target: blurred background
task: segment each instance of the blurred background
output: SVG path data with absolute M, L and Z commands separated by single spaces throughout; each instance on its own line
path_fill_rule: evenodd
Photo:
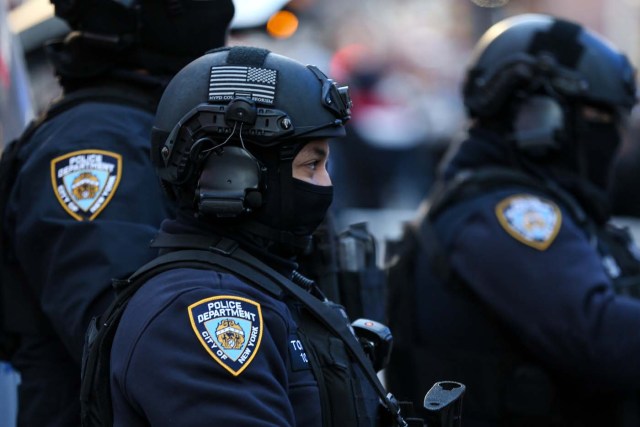
M 528 12 L 548 13 L 577 21 L 604 35 L 616 44 L 638 65 L 640 58 L 640 0 L 407 0 L 236 0 L 236 15 L 232 24 L 230 43 L 262 46 L 326 70 L 336 80 L 350 86 L 354 106 L 347 139 L 332 145 L 331 171 L 335 186 L 334 209 L 339 227 L 366 220 L 378 238 L 384 239 L 398 234 L 400 222 L 413 216 L 416 208 L 429 190 L 440 159 L 449 145 L 458 139 L 466 124 L 459 89 L 473 46 L 481 34 L 493 23 L 511 15 Z M 0 144 L 4 144 L 19 134 L 29 119 L 41 112 L 61 92 L 44 54 L 43 45 L 47 39 L 63 36 L 67 30 L 62 22 L 54 18 L 49 0 L 0 0 L 5 5 L 0 12 Z

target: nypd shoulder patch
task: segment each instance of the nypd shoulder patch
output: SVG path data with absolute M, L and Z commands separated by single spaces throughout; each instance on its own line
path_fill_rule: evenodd
M 497 204 L 495 211 L 500 224 L 509 234 L 517 240 L 529 246 L 542 251 L 547 249 L 554 241 L 560 229 L 562 218 L 561 211 L 555 203 L 532 195 L 521 194 L 508 197 Z
M 263 329 L 263 322 L 260 304 L 249 299 L 235 296 L 224 295 L 203 299 L 193 304 L 188 307 L 189 318 L 193 329 L 198 339 L 210 356 L 225 369 L 235 376 L 240 375 L 252 362 L 260 347 Z
M 79 221 L 95 219 L 99 214 L 111 201 L 120 182 L 122 167 L 122 155 L 113 152 L 89 149 L 72 152 L 56 158 L 51 161 L 51 176 L 54 193 L 62 206 L 73 218 Z

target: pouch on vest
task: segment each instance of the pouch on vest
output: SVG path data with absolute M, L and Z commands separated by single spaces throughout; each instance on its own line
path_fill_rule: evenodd
M 345 307 L 352 318 L 366 318 L 384 322 L 385 318 L 384 314 L 386 294 L 386 287 L 384 273 L 377 265 L 377 251 L 375 238 L 369 231 L 366 223 L 351 224 L 345 231 L 338 234 L 338 253 L 339 279 L 341 294 L 341 302 Z
M 311 360 L 310 365 L 318 382 L 320 392 L 323 403 L 323 426 L 370 426 L 375 425 L 375 421 L 367 417 L 366 399 L 359 381 L 355 366 L 343 341 L 339 338 L 327 333 L 327 329 L 314 318 L 304 307 L 299 305 L 298 310 L 293 310 L 295 319 L 299 327 L 298 334 Z M 332 304 L 334 310 L 341 311 L 342 307 Z
M 352 224 L 345 230 L 339 233 L 335 232 L 332 219 L 329 215 L 315 233 L 311 252 L 298 259 L 301 272 L 315 281 L 327 298 L 343 306 L 351 318 L 366 318 L 384 322 L 384 311 L 386 295 L 386 287 L 384 271 L 377 265 L 377 250 L 375 238 L 368 229 L 367 224 L 363 223 Z

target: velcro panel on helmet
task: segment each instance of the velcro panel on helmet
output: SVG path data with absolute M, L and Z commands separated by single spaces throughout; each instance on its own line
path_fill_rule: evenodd
M 259 67 L 263 66 L 264 62 L 270 51 L 265 49 L 253 47 L 238 46 L 230 49 L 228 56 L 226 61 L 228 65 L 241 65 Z
M 568 68 L 575 69 L 584 51 L 584 47 L 578 40 L 582 27 L 574 23 L 566 21 L 556 20 L 547 32 L 538 32 L 532 40 L 528 50 L 533 55 L 545 52 L 552 54 L 558 63 Z

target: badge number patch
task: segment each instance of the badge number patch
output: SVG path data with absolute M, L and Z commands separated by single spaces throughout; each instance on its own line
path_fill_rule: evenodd
M 54 192 L 62 207 L 74 218 L 79 221 L 95 219 L 99 214 L 110 202 L 120 182 L 122 167 L 122 156 L 116 153 L 100 150 L 79 150 L 56 158 L 51 161 L 51 175 Z
M 542 251 L 547 249 L 555 239 L 560 229 L 562 218 L 561 212 L 556 204 L 530 195 L 515 195 L 505 199 L 496 206 L 496 214 L 501 225 L 512 237 L 525 244 Z
M 245 298 L 225 295 L 213 297 L 201 300 L 189 306 L 188 309 L 191 325 L 198 339 L 212 358 L 234 376 L 238 376 L 250 365 L 258 351 L 261 341 L 263 329 L 263 322 L 260 304 L 256 302 Z

